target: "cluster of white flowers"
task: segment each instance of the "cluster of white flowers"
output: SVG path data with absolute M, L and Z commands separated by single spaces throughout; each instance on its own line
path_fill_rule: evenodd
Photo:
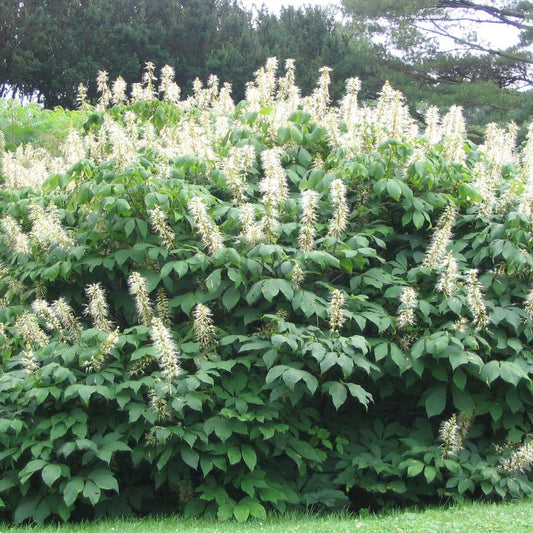
M 30 205 L 30 212 L 29 217 L 32 222 L 31 236 L 39 246 L 46 250 L 56 246 L 62 248 L 71 248 L 74 244 L 74 240 L 62 226 L 61 219 L 58 208 L 52 204 L 45 209 L 37 204 Z
M 418 296 L 416 290 L 408 286 L 403 288 L 400 298 L 401 306 L 397 318 L 397 324 L 399 329 L 404 329 L 409 326 L 413 326 L 416 322 L 415 311 L 418 305 Z
M 6 215 L 0 220 L 0 224 L 7 240 L 7 244 L 11 251 L 17 254 L 21 253 L 26 254 L 30 253 L 30 245 L 28 236 L 23 231 L 15 219 L 8 215 Z
M 253 166 L 256 160 L 256 155 L 255 148 L 251 145 L 247 145 L 240 147 L 231 147 L 227 155 L 223 160 L 221 166 L 225 173 L 226 177 L 226 184 L 232 193 L 234 202 L 238 205 L 242 204 L 245 200 L 247 183 L 246 176 L 247 171 Z
M 255 81 L 247 84 L 246 91 L 246 98 L 252 110 L 257 110 L 274 104 L 277 84 L 276 74 L 278 67 L 278 61 L 276 57 L 267 58 L 266 65 L 255 72 Z
M 462 111 L 462 107 L 458 106 L 451 106 L 447 114 L 444 116 L 442 125 L 443 147 L 443 156 L 454 162 L 460 163 L 464 163 L 466 159 L 466 154 L 464 145 L 466 132 L 466 127 Z
M 444 261 L 444 272 L 440 276 L 439 280 L 435 288 L 449 298 L 451 296 L 456 292 L 459 275 L 458 264 L 452 252 L 449 252 Z
M 15 189 L 25 187 L 40 187 L 50 174 L 64 172 L 66 166 L 62 158 L 54 157 L 43 148 L 35 147 L 31 144 L 21 145 L 16 150 L 4 152 L 1 158 L 1 170 L 4 180 L 1 187 L 8 189 Z
M 215 328 L 213 324 L 212 311 L 206 306 L 202 304 L 197 304 L 193 311 L 193 327 L 195 338 L 203 351 L 207 350 L 215 344 Z
M 25 344 L 29 347 L 35 346 L 40 347 L 44 347 L 49 343 L 49 339 L 45 332 L 40 327 L 37 316 L 29 311 L 25 311 L 17 318 L 15 326 L 17 330 L 20 334 Z
M 104 110 L 109 106 L 112 100 L 112 92 L 108 85 L 109 77 L 107 71 L 99 71 L 97 75 L 96 84 L 97 82 L 97 90 L 100 94 L 98 102 L 98 108 Z
M 456 206 L 449 204 L 445 209 L 436 226 L 430 246 L 427 251 L 422 266 L 426 267 L 435 268 L 441 267 L 446 256 L 447 252 L 447 247 L 451 241 L 452 234 L 452 230 L 457 214 Z
M 180 363 L 178 357 L 178 349 L 170 331 L 159 317 L 153 317 L 150 334 L 153 344 L 159 357 L 159 363 L 164 377 L 169 383 L 174 379 L 178 378 L 181 373 Z
M 469 309 L 473 317 L 473 322 L 477 329 L 485 329 L 489 323 L 489 319 L 486 306 L 483 298 L 482 287 L 478 279 L 476 268 L 468 271 L 467 282 L 467 298 Z
M 520 197 L 518 211 L 526 217 L 533 223 L 533 122 L 529 127 L 527 137 L 527 142 L 522 154 L 522 177 L 524 184 L 524 189 Z
M 82 327 L 71 306 L 64 297 L 61 297 L 54 301 L 52 305 L 54 311 L 60 322 L 63 329 L 69 335 L 71 339 L 76 339 L 82 333 Z
M 512 453 L 510 457 L 502 461 L 501 468 L 508 473 L 523 473 L 533 465 L 533 440 L 527 443 L 522 445 Z
M 305 277 L 305 273 L 301 266 L 299 264 L 295 264 L 291 272 L 290 277 L 290 278 L 292 282 L 297 288 L 300 287 L 303 282 Z
M 36 316 L 40 318 L 45 322 L 45 328 L 49 331 L 61 331 L 61 324 L 55 312 L 53 307 L 44 299 L 39 298 L 32 302 L 32 309 Z
M 298 236 L 299 247 L 302 252 L 311 252 L 314 248 L 314 240 L 316 232 L 315 223 L 317 218 L 316 211 L 319 196 L 317 192 L 312 190 L 304 190 L 301 195 L 301 225 Z
M 425 138 L 429 147 L 433 147 L 441 141 L 442 135 L 442 131 L 440 119 L 440 114 L 439 109 L 435 106 L 430 106 L 426 113 L 426 127 L 424 135 Z
M 248 242 L 252 244 L 257 243 L 264 239 L 263 224 L 256 220 L 255 211 L 255 205 L 248 203 L 241 205 L 239 209 L 239 219 L 242 227 L 241 236 Z
M 262 201 L 265 207 L 265 216 L 263 220 L 264 230 L 265 234 L 271 238 L 277 231 L 279 224 L 279 209 L 286 201 L 288 197 L 288 186 L 286 173 L 281 161 L 281 153 L 280 149 L 275 148 L 266 150 L 261 153 L 261 160 L 264 172 L 264 175 L 259 184 L 259 191 L 263 194 Z
M 150 326 L 153 318 L 153 311 L 147 288 L 146 281 L 140 273 L 136 272 L 132 272 L 128 278 L 128 282 L 130 293 L 134 298 L 138 317 L 141 323 L 146 326 Z
M 331 183 L 330 190 L 330 196 L 334 211 L 329 224 L 328 234 L 334 238 L 339 239 L 342 233 L 346 230 L 348 223 L 349 208 L 346 197 L 346 187 L 343 182 L 343 181 L 337 178 Z
M 376 133 L 378 144 L 388 138 L 411 140 L 417 133 L 416 125 L 411 117 L 407 106 L 404 101 L 404 96 L 400 91 L 393 89 L 388 81 L 383 86 L 376 108 L 374 119 L 375 126 L 378 126 Z
M 212 255 L 223 248 L 224 246 L 222 234 L 220 230 L 213 221 L 208 214 L 203 200 L 199 197 L 194 197 L 188 202 L 188 206 L 194 218 L 196 228 L 204 245 L 205 245 L 210 255 Z
M 160 206 L 156 205 L 152 210 L 148 210 L 149 220 L 153 231 L 161 238 L 163 246 L 168 249 L 173 247 L 175 239 L 175 233 L 169 226 L 167 220 L 168 218 L 166 213 L 162 210 Z
M 456 456 L 462 450 L 464 440 L 470 429 L 474 418 L 472 412 L 462 412 L 458 415 L 454 413 L 450 418 L 442 423 L 440 428 L 439 435 L 441 441 L 442 457 L 447 458 Z
M 87 315 L 91 317 L 94 327 L 103 331 L 111 332 L 112 328 L 112 323 L 109 317 L 109 311 L 105 293 L 101 283 L 95 283 L 87 286 L 85 292 L 88 299 L 88 303 L 85 311 Z
M 334 332 L 338 332 L 342 327 L 346 319 L 344 315 L 343 308 L 345 304 L 345 297 L 343 293 L 338 289 L 334 289 L 331 294 L 329 307 L 328 312 L 330 331 Z

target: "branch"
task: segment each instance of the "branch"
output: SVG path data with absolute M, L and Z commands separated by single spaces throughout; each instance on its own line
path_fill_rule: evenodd
M 520 19 L 523 21 L 530 20 L 530 17 L 521 13 L 495 7 L 488 5 L 482 5 L 466 0 L 441 0 L 436 3 L 436 8 L 458 8 L 469 9 L 486 13 L 500 20 L 505 23 L 513 26 L 519 29 L 531 29 L 532 26 L 511 19 L 515 18 Z
M 477 50 L 515 61 L 522 62 L 533 66 L 533 60 L 529 58 L 512 54 L 471 42 L 456 36 L 450 33 L 437 25 L 435 21 L 432 22 L 437 29 L 433 29 L 414 26 L 421 31 L 425 31 L 449 38 L 458 43 Z

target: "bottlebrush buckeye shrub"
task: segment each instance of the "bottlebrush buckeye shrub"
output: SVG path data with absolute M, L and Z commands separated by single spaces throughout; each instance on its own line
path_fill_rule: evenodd
M 486 145 L 477 148 L 465 140 L 460 108 L 453 108 L 441 119 L 434 108 L 428 112 L 427 129 L 419 132 L 399 93 L 386 84 L 374 108 L 357 103 L 358 80 L 348 80 L 346 96 L 334 107 L 328 100 L 329 69 L 323 69 L 315 92 L 304 99 L 294 85 L 292 62 L 280 78 L 272 58 L 249 85 L 246 100 L 234 105 L 229 90 L 213 76 L 205 87 L 197 80 L 193 96 L 183 100 L 167 69 L 159 88 L 151 65 L 127 102 L 122 83 L 108 88 L 106 75 L 99 76 L 102 99 L 94 109 L 82 100 L 87 119 L 82 130 L 70 132 L 62 155 L 34 158 L 31 146 L 3 152 L 0 197 L 1 260 L 0 491 L 1 517 L 16 522 L 169 511 L 242 520 L 294 506 L 354 507 L 468 498 L 505 498 L 532 494 L 533 259 L 532 255 L 533 129 L 520 151 L 515 148 L 515 130 L 489 127 Z

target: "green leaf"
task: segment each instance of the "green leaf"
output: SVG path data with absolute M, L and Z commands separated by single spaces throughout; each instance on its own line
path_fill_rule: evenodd
M 48 487 L 51 487 L 55 481 L 61 477 L 62 468 L 58 465 L 53 464 L 49 464 L 43 468 L 42 473 L 42 478 Z
M 82 495 L 88 499 L 92 505 L 96 505 L 100 498 L 101 492 L 100 488 L 96 484 L 96 483 L 90 480 L 87 480 L 83 489 Z
M 220 417 L 216 416 L 207 420 L 204 424 L 204 429 L 208 435 L 214 431 L 217 436 L 224 443 L 233 433 L 232 429 L 232 425 L 230 421 Z
M 220 286 L 222 269 L 216 269 L 207 277 L 205 281 L 207 289 L 211 293 L 215 292 L 218 288 Z
M 446 385 L 438 385 L 430 389 L 425 401 L 425 406 L 428 417 L 436 416 L 441 414 L 444 410 L 446 406 Z
M 292 300 L 294 293 L 291 283 L 289 281 L 282 279 L 268 279 L 263 281 L 261 288 L 261 292 L 267 301 L 271 302 L 279 293 L 281 291 L 288 300 Z
M 500 362 L 493 360 L 485 364 L 481 370 L 481 379 L 490 384 L 500 376 Z
M 71 506 L 76 500 L 80 492 L 82 492 L 85 482 L 81 477 L 75 477 L 68 481 L 63 490 L 63 498 L 67 506 Z
M 240 503 L 235 506 L 233 510 L 233 514 L 236 520 L 241 523 L 246 521 L 249 517 L 250 513 L 249 509 L 247 505 L 242 503 Z
M 15 524 L 19 524 L 25 520 L 34 517 L 37 508 L 43 496 L 39 495 L 31 498 L 25 498 L 20 501 L 17 506 L 14 513 L 13 520 Z
M 222 302 L 224 306 L 228 311 L 232 309 L 239 302 L 241 294 L 239 290 L 231 286 L 224 294 L 222 298 Z
M 362 404 L 367 407 L 370 402 L 374 400 L 372 394 L 365 390 L 364 388 L 357 384 L 351 383 L 346 383 L 346 387 L 347 387 L 351 395 L 355 398 Z
M 125 224 L 124 229 L 126 236 L 129 237 L 134 230 L 136 226 L 136 222 L 135 219 L 128 219 Z
M 248 445 L 241 446 L 242 457 L 245 463 L 252 472 L 254 470 L 257 463 L 257 456 L 255 451 L 252 447 Z
M 393 179 L 389 179 L 388 181 L 387 179 L 387 186 L 386 184 L 387 191 L 390 197 L 397 201 L 401 198 L 402 190 L 397 180 Z
M 431 466 L 426 466 L 424 469 L 424 475 L 428 484 L 432 482 L 435 478 L 437 474 L 437 470 L 435 467 Z
M 199 459 L 200 459 L 199 455 L 196 451 L 189 448 L 183 448 L 181 451 L 181 456 L 184 462 L 189 466 L 195 470 L 197 469 L 199 463 Z
M 234 507 L 233 505 L 229 503 L 225 503 L 225 504 L 219 506 L 217 512 L 217 519 L 221 521 L 226 521 L 233 517 Z
M 374 347 L 374 353 L 376 362 L 378 362 L 387 356 L 389 347 L 389 345 L 387 342 L 383 342 Z
M 118 494 L 119 490 L 118 482 L 110 471 L 104 468 L 97 468 L 88 474 L 88 482 L 89 484 L 91 479 L 99 489 L 108 490 L 115 490 Z M 85 489 L 84 490 L 84 496 L 86 496 Z
M 341 383 L 335 382 L 330 387 L 328 391 L 332 399 L 334 405 L 337 410 L 344 404 L 347 398 L 347 390 L 346 386 Z
M 322 456 L 318 452 L 312 445 L 307 442 L 293 438 L 288 443 L 291 448 L 295 451 L 302 457 L 312 461 L 319 462 L 322 460 Z
M 257 502 L 252 500 L 246 502 L 246 504 L 252 516 L 261 520 L 265 520 L 267 515 L 264 506 Z
M 228 450 L 227 454 L 230 465 L 234 465 L 240 462 L 242 457 L 240 448 L 237 446 L 231 446 Z
M 408 467 L 407 474 L 408 477 L 414 477 L 421 473 L 425 466 L 425 464 L 421 461 L 419 461 L 413 460 L 413 463 Z
M 501 379 L 515 386 L 517 386 L 519 382 L 522 377 L 528 378 L 527 376 L 518 365 L 511 361 L 504 361 L 500 363 L 500 375 Z

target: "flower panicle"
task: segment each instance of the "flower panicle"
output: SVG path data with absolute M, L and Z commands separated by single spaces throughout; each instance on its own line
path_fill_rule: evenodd
M 242 228 L 240 236 L 250 243 L 255 244 L 263 240 L 265 236 L 263 230 L 263 225 L 256 220 L 254 204 L 246 203 L 239 206 L 239 218 Z
M 24 311 L 17 319 L 15 325 L 16 328 L 20 334 L 25 344 L 30 347 L 32 346 L 36 346 L 41 348 L 46 346 L 49 342 L 49 338 L 41 328 L 38 321 L 37 315 L 29 311 Z
M 32 304 L 32 309 L 37 316 L 43 320 L 44 320 L 46 329 L 50 331 L 61 331 L 61 324 L 52 306 L 44 299 L 38 298 Z
M 525 299 L 524 305 L 524 309 L 531 319 L 533 320 L 533 289 L 531 289 L 527 295 Z
M 439 268 L 442 264 L 447 252 L 447 245 L 451 242 L 452 230 L 457 214 L 457 210 L 454 205 L 449 204 L 444 211 L 440 218 L 435 229 L 430 246 L 426 253 L 422 266 L 433 268 Z
M 467 276 L 467 300 L 470 311 L 473 317 L 473 322 L 477 330 L 486 329 L 490 321 L 488 315 L 482 291 L 482 287 L 478 279 L 477 273 L 477 269 L 469 269 Z
M 459 453 L 463 446 L 463 440 L 461 428 L 458 423 L 458 418 L 455 413 L 447 420 L 446 420 L 441 424 L 439 432 L 439 437 L 441 441 L 442 459 L 456 456 Z
M 65 298 L 61 297 L 53 302 L 52 307 L 63 328 L 71 338 L 77 338 L 82 332 L 82 328 L 78 319 L 75 315 L 72 308 Z
M 200 303 L 195 306 L 193 313 L 193 327 L 195 338 L 202 350 L 206 350 L 215 344 L 215 329 L 212 317 L 212 311 L 206 306 Z
M 304 190 L 301 195 L 301 225 L 298 236 L 299 247 L 302 252 L 311 252 L 314 248 L 314 240 L 316 232 L 314 225 L 317 219 L 316 210 L 319 194 L 312 190 Z
M 337 178 L 331 183 L 330 194 L 331 201 L 334 209 L 332 217 L 329 226 L 328 234 L 336 239 L 339 239 L 341 234 L 347 229 L 349 210 L 346 198 L 346 187 L 343 181 Z
M 34 373 L 40 366 L 39 362 L 36 357 L 34 351 L 31 349 L 27 349 L 22 352 L 20 362 L 21 366 L 28 375 Z
M 170 383 L 174 379 L 178 378 L 181 373 L 181 369 L 178 357 L 178 349 L 169 329 L 168 329 L 160 318 L 156 317 L 152 319 L 150 335 L 154 346 L 159 357 L 159 363 L 163 376 Z
M 132 272 L 128 278 L 128 282 L 130 293 L 134 298 L 137 312 L 141 325 L 150 326 L 152 321 L 153 315 L 152 305 L 149 296 L 146 281 L 140 273 L 136 272 Z
M 173 247 L 175 239 L 175 234 L 168 224 L 168 218 L 165 212 L 161 208 L 160 206 L 156 206 L 148 212 L 150 224 L 154 232 L 161 238 L 163 246 L 168 249 Z
M 295 264 L 290 274 L 290 278 L 295 287 L 299 288 L 303 282 L 305 278 L 305 273 L 301 266 L 299 264 Z
M 200 197 L 194 197 L 188 202 L 188 206 L 194 218 L 195 225 L 203 244 L 207 249 L 209 254 L 212 255 L 224 248 L 222 233 L 210 217 L 203 201 Z
M 508 473 L 523 473 L 533 466 L 533 441 L 528 441 L 530 442 L 521 445 L 506 459 L 501 462 L 501 469 Z
M 417 292 L 414 288 L 407 286 L 402 291 L 400 298 L 401 307 L 398 313 L 397 322 L 399 329 L 404 329 L 410 326 L 414 326 L 416 323 L 415 311 L 418 305 L 418 296 Z
M 31 235 L 42 248 L 47 250 L 55 246 L 62 248 L 71 248 L 74 244 L 74 240 L 65 230 L 61 224 L 61 219 L 57 207 L 52 204 L 45 209 L 37 204 L 30 205 L 30 213 L 29 217 L 32 222 L 32 226 Z
M 456 292 L 459 275 L 458 265 L 457 261 L 453 255 L 453 252 L 449 252 L 444 263 L 444 272 L 442 273 L 436 286 L 437 291 L 442 292 L 447 297 L 451 297 Z
M 165 325 L 170 324 L 171 320 L 170 313 L 169 300 L 167 295 L 164 289 L 161 287 L 159 287 L 156 296 L 156 316 L 162 320 Z
M 329 318 L 330 332 L 338 332 L 342 327 L 346 319 L 344 315 L 343 308 L 345 304 L 345 297 L 343 293 L 338 289 L 334 289 L 331 294 L 330 299 L 330 303 L 328 311 Z
M 5 215 L 1 220 L 0 223 L 7 239 L 7 243 L 12 252 L 18 254 L 20 253 L 25 254 L 29 254 L 30 252 L 29 238 L 23 231 L 17 221 L 9 215 Z
M 85 292 L 88 299 L 88 303 L 84 313 L 92 318 L 94 327 L 103 331 L 111 332 L 112 328 L 112 323 L 109 317 L 109 311 L 105 292 L 100 282 L 88 285 L 85 289 Z

